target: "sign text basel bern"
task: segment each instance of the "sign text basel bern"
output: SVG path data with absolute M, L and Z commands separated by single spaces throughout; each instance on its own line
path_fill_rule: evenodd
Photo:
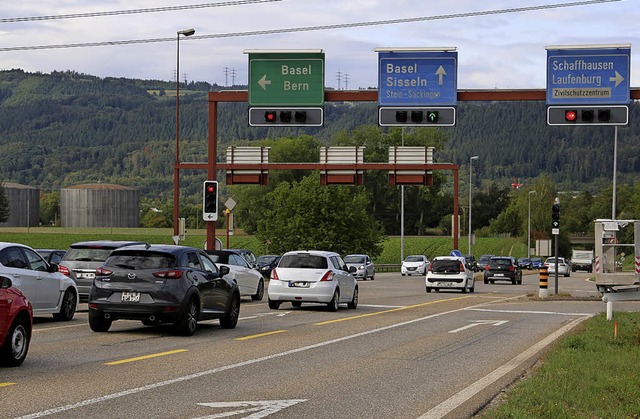
M 250 106 L 322 106 L 324 102 L 324 53 L 250 53 L 249 58 L 249 92 L 248 101 Z

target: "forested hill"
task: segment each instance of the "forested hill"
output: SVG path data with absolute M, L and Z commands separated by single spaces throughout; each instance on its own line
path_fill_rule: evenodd
M 175 82 L 97 77 L 72 72 L 26 73 L 20 70 L 0 71 L 0 181 L 21 183 L 49 190 L 88 182 L 107 182 L 140 187 L 144 194 L 151 193 L 155 196 L 171 196 L 175 138 Z M 521 181 L 547 173 L 565 189 L 597 189 L 612 182 L 614 128 L 610 127 L 547 127 L 545 123 L 545 103 L 539 102 L 462 103 L 458 106 L 458 125 L 454 128 L 441 128 L 451 136 L 445 150 L 436 150 L 436 161 L 467 165 L 470 156 L 479 155 L 479 160 L 473 165 L 484 181 L 511 181 L 515 176 Z M 295 136 L 305 133 L 316 136 L 329 145 L 336 132 L 349 131 L 361 125 L 377 125 L 377 103 L 327 103 L 324 128 L 260 128 L 247 126 L 247 103 L 221 103 L 219 107 L 218 123 L 219 161 L 222 161 L 226 146 L 239 141 Z M 207 91 L 224 89 L 204 82 L 192 82 L 181 87 L 180 117 L 181 133 L 181 161 L 206 161 Z M 631 126 L 618 128 L 618 178 L 620 182 L 632 182 L 640 172 L 638 112 L 634 103 L 630 117 Z

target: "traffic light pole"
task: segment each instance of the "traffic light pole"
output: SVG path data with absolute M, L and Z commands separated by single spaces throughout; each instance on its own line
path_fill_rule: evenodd
M 208 112 L 208 117 L 209 121 L 208 128 L 208 145 L 207 180 L 217 180 L 217 123 L 218 101 L 209 101 Z M 216 237 L 216 221 L 208 221 L 206 224 L 206 250 L 211 250 L 215 249 Z
M 558 296 L 558 269 L 559 261 L 558 256 L 559 246 L 558 242 L 559 236 L 560 235 L 556 234 L 554 236 L 554 252 L 555 258 L 554 279 L 554 294 Z

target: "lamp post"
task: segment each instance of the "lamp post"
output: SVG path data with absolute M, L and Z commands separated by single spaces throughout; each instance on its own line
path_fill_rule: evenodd
M 536 194 L 536 190 L 531 190 L 530 192 L 529 190 L 528 201 L 528 231 L 527 233 L 528 237 L 527 244 L 527 257 L 530 258 L 530 246 L 531 218 L 531 196 L 532 194 Z
M 179 135 L 180 131 L 179 126 L 179 99 L 180 95 L 179 91 L 180 85 L 179 60 L 179 47 L 180 35 L 187 36 L 193 35 L 196 31 L 192 28 L 182 30 L 177 32 L 176 67 L 176 135 L 174 171 L 174 194 L 173 213 L 174 239 L 179 236 L 179 166 Z
M 473 160 L 477 160 L 480 156 L 472 156 L 469 160 L 469 205 L 468 228 L 468 250 L 470 255 L 472 255 L 472 164 Z M 456 220 L 453 221 L 456 222 Z

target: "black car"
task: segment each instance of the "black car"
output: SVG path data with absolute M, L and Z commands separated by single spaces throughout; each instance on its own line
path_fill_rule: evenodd
M 522 284 L 522 269 L 519 267 L 515 258 L 508 256 L 495 256 L 490 258 L 484 273 L 484 283 L 488 285 L 489 281 L 492 285 L 497 280 L 509 281 L 513 284 Z
M 473 271 L 474 272 L 478 272 L 479 269 L 478 266 L 477 262 L 474 256 L 470 254 L 466 254 L 468 255 L 463 255 L 463 256 Z
M 118 319 L 141 320 L 144 325 L 155 325 L 163 323 L 174 324 L 177 333 L 188 336 L 195 334 L 198 320 L 220 319 L 221 328 L 234 329 L 239 319 L 240 295 L 237 284 L 227 276 L 229 270 L 226 266 L 218 268 L 204 251 L 196 248 L 172 245 L 146 245 L 129 246 L 114 250 L 101 267 L 97 268 L 95 277 L 89 296 L 89 325 L 94 332 L 107 332 L 113 321 Z
M 270 278 L 271 272 L 277 265 L 281 258 L 281 255 L 262 255 L 257 258 L 256 269 L 266 278 Z

